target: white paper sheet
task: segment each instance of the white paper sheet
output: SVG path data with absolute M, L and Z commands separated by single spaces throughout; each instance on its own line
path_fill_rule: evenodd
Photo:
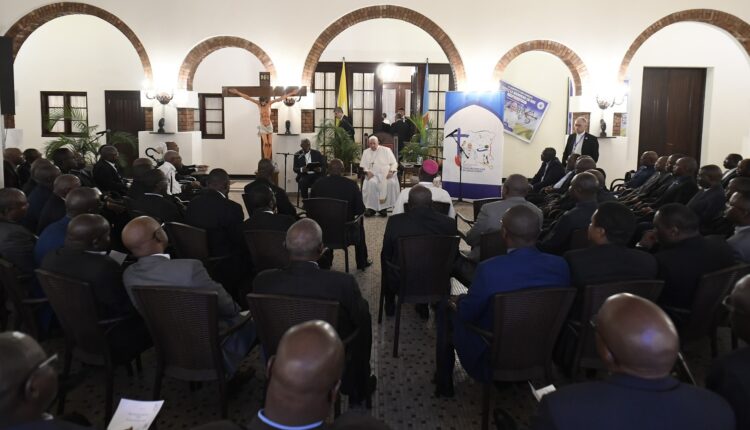
M 528 383 L 533 394 L 537 401 L 541 401 L 541 398 L 546 395 L 555 391 L 556 391 L 556 387 L 552 384 L 546 386 L 538 389 L 535 389 L 531 382 L 528 382 Z
M 158 414 L 165 401 L 139 401 L 122 398 L 106 430 L 148 430 Z

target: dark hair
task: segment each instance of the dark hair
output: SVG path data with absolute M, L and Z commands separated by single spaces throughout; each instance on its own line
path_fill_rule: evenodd
M 211 186 L 213 185 L 217 186 L 221 186 L 229 182 L 229 178 L 228 174 L 225 170 L 220 168 L 217 168 L 210 171 L 208 175 L 207 181 L 207 185 Z
M 697 232 L 699 227 L 699 219 L 693 210 L 682 204 L 678 203 L 670 203 L 660 207 L 657 213 L 659 216 L 660 222 L 664 227 L 671 228 L 676 228 L 681 232 Z
M 611 201 L 600 204 L 592 220 L 593 224 L 597 227 L 603 228 L 608 241 L 615 244 L 622 245 L 626 245 L 631 239 L 636 229 L 636 217 L 626 206 L 620 203 Z
M 252 187 L 248 194 L 250 207 L 246 209 L 251 213 L 254 209 L 263 208 L 271 208 L 271 202 L 273 201 L 274 197 L 273 191 L 268 187 L 264 186 L 258 186 L 256 187 Z

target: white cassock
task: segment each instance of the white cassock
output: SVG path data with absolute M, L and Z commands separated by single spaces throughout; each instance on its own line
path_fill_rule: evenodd
M 364 202 L 366 208 L 378 211 L 393 207 L 400 191 L 397 173 L 398 164 L 391 150 L 387 147 L 379 145 L 375 151 L 368 149 L 363 151 L 360 165 L 365 171 L 373 174 L 372 178 L 364 180 L 362 193 Z M 387 179 L 388 172 L 393 172 L 392 178 Z

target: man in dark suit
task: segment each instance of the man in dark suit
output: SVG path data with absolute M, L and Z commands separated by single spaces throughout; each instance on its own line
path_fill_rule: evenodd
M 65 199 L 69 192 L 81 186 L 80 180 L 76 176 L 68 174 L 64 174 L 57 177 L 53 184 L 53 193 L 47 201 L 42 210 L 37 225 L 37 234 L 39 234 L 50 224 L 65 216 L 66 211 L 65 204 Z
M 32 232 L 36 232 L 38 223 L 42 210 L 47 202 L 53 196 L 53 185 L 55 180 L 60 174 L 60 170 L 55 166 L 51 164 L 39 164 L 33 171 L 33 178 L 37 185 L 34 188 L 32 192 L 28 196 L 28 200 L 29 206 L 26 215 L 21 223 Z
M 129 221 L 122 233 L 123 243 L 138 260 L 124 271 L 123 282 L 132 302 L 137 306 L 131 291 L 132 286 L 155 286 L 176 287 L 206 291 L 213 291 L 218 294 L 217 315 L 219 322 L 219 333 L 240 323 L 245 319 L 240 313 L 240 307 L 220 284 L 211 279 L 201 261 L 192 259 L 171 259 L 165 252 L 168 245 L 168 236 L 157 221 L 147 216 L 142 216 Z M 255 341 L 255 328 L 252 322 L 247 322 L 224 342 L 222 346 L 224 357 L 225 370 L 231 375 L 236 371 L 241 360 L 247 355 Z
M 262 187 L 254 187 L 249 195 L 249 199 L 252 203 L 253 208 L 252 215 L 242 223 L 242 231 L 257 230 L 286 231 L 294 224 L 295 219 L 289 215 L 279 214 L 275 213 L 276 205 L 274 195 L 270 188 Z
M 356 182 L 342 176 L 344 170 L 344 166 L 342 161 L 338 159 L 332 159 L 329 164 L 328 169 L 328 176 L 317 181 L 312 188 L 311 193 L 312 197 L 343 200 L 347 202 L 348 216 L 348 220 L 352 220 L 364 213 L 365 209 L 361 192 Z M 358 269 L 364 270 L 373 263 L 368 257 L 365 232 L 364 227 L 364 223 L 360 222 L 350 233 L 355 239 L 355 257 Z M 332 251 L 328 251 L 329 255 L 323 259 L 332 260 Z
M 663 181 L 667 174 L 666 170 L 669 156 L 660 156 L 654 165 L 654 174 L 649 177 L 643 184 L 638 187 L 630 189 L 628 188 L 618 191 L 618 199 L 625 204 L 628 200 L 634 200 L 639 196 L 644 196 L 653 189 L 659 185 L 660 181 Z
M 21 188 L 21 183 L 17 168 L 23 161 L 23 155 L 19 148 L 7 148 L 3 150 L 3 163 L 4 183 L 4 187 Z
M 592 173 L 584 172 L 576 175 L 572 180 L 569 192 L 570 196 L 576 201 L 575 207 L 565 212 L 543 237 L 538 246 L 545 252 L 561 255 L 570 249 L 574 231 L 586 229 L 597 206 L 597 195 L 599 187 L 598 179 Z
M 352 125 L 350 118 L 343 113 L 343 109 L 338 106 L 334 108 L 334 113 L 335 117 L 338 121 L 338 127 L 343 128 L 350 137 L 354 140 L 355 131 Z
M 319 179 L 325 175 L 326 162 L 325 158 L 319 151 L 311 149 L 311 144 L 309 139 L 303 139 L 300 144 L 301 150 L 294 154 L 294 163 L 293 170 L 297 175 L 296 179 L 302 198 L 307 200 L 309 188 Z M 307 167 L 311 163 L 318 163 L 319 167 L 312 167 L 309 171 Z
M 24 217 L 28 209 L 27 200 L 23 192 L 15 188 L 2 188 L 0 192 L 0 257 L 10 262 L 23 274 L 32 274 L 34 267 L 33 252 L 37 237 L 19 223 Z
M 140 186 L 145 191 L 132 199 L 131 209 L 139 211 L 147 215 L 155 218 L 161 222 L 183 222 L 185 209 L 177 198 L 167 193 L 169 183 L 166 176 L 162 170 L 158 169 L 150 169 L 138 175 Z
M 120 355 L 128 355 L 144 351 L 151 345 L 150 337 L 142 320 L 136 314 L 122 282 L 122 269 L 118 263 L 107 255 L 110 243 L 110 227 L 108 221 L 99 214 L 83 214 L 75 217 L 68 225 L 65 246 L 46 255 L 41 264 L 41 269 L 88 283 L 94 296 L 99 320 L 104 320 L 123 317 L 132 317 L 112 327 L 107 334 L 113 353 Z
M 541 159 L 542 163 L 536 175 L 531 179 L 530 183 L 534 192 L 538 192 L 545 187 L 554 185 L 558 181 L 565 175 L 565 170 L 561 162 L 556 156 L 556 149 L 549 147 L 544 149 L 541 155 Z
M 390 133 L 394 136 L 398 137 L 398 152 L 400 155 L 404 146 L 408 145 L 415 132 L 413 123 L 409 121 L 406 117 L 404 108 L 398 108 L 395 119 L 390 128 Z
M 19 178 L 21 188 L 31 179 L 31 164 L 38 159 L 41 158 L 41 154 L 38 150 L 33 148 L 30 148 L 23 151 L 23 157 L 24 159 L 21 164 L 18 164 L 17 171 Z
M 669 185 L 663 190 L 661 195 L 654 201 L 649 203 L 645 202 L 636 208 L 636 213 L 642 217 L 641 219 L 646 221 L 650 220 L 654 212 L 666 204 L 673 203 L 687 204 L 690 200 L 698 191 L 698 186 L 696 182 L 696 174 L 698 167 L 696 160 L 690 157 L 683 157 L 678 160 L 673 169 L 673 179 Z
M 265 187 L 269 188 L 274 192 L 278 213 L 287 215 L 297 218 L 297 213 L 289 198 L 284 190 L 274 184 L 272 179 L 275 168 L 272 161 L 267 159 L 261 159 L 258 163 L 256 175 L 256 179 L 245 186 L 244 191 L 245 194 L 251 194 L 251 190 L 255 187 Z M 250 216 L 253 208 L 247 208 Z
M 636 218 L 628 208 L 618 202 L 606 202 L 599 205 L 592 217 L 588 230 L 588 239 L 593 246 L 586 248 L 566 252 L 564 256 L 570 268 L 572 285 L 578 287 L 611 282 L 646 279 L 655 279 L 657 274 L 657 264 L 655 258 L 649 253 L 627 247 L 636 228 Z
M 727 155 L 723 162 L 723 167 L 727 170 L 722 174 L 721 183 L 725 189 L 728 185 L 729 181 L 737 176 L 737 169 L 738 165 L 743 158 L 741 154 L 732 153 Z
M 639 187 L 645 183 L 656 171 L 655 164 L 659 157 L 655 151 L 645 151 L 640 158 L 640 165 L 638 169 L 624 185 L 630 189 Z
M 725 192 L 721 184 L 721 169 L 715 165 L 708 165 L 700 168 L 698 175 L 698 184 L 700 188 L 694 196 L 685 204 L 698 215 L 701 228 L 702 231 L 707 228 L 721 216 L 726 204 Z
M 386 268 L 386 262 L 390 262 L 399 265 L 398 246 L 398 239 L 403 237 L 429 235 L 455 235 L 457 231 L 455 220 L 432 209 L 432 194 L 427 188 L 418 185 L 413 187 L 409 193 L 409 211 L 401 214 L 393 215 L 386 224 L 381 254 L 381 267 Z M 395 311 L 395 295 L 398 291 L 399 276 L 391 270 L 387 270 L 386 279 L 385 305 L 386 315 L 393 315 Z M 418 311 L 423 319 L 429 314 L 425 306 L 419 306 Z
M 584 117 L 579 117 L 575 119 L 574 126 L 575 133 L 569 135 L 564 150 L 562 162 L 565 163 L 569 155 L 574 153 L 578 154 L 591 156 L 595 162 L 598 161 L 599 155 L 599 146 L 598 139 L 593 135 L 587 132 L 588 126 L 588 120 Z
M 674 326 L 667 315 L 657 306 L 648 300 L 628 294 L 619 294 L 609 298 L 600 309 L 594 321 L 596 333 L 597 351 L 611 373 L 607 380 L 569 385 L 543 397 L 538 409 L 538 416 L 532 426 L 533 430 L 603 429 L 614 430 L 636 429 L 649 430 L 669 428 L 689 430 L 707 429 L 728 430 L 735 428 L 735 420 L 731 409 L 723 399 L 709 391 L 677 381 L 670 374 L 679 353 L 679 340 Z
M 747 406 L 747 400 L 750 395 L 750 347 L 744 346 L 714 361 L 706 378 L 706 388 L 715 392 L 727 400 L 734 411 L 737 421 L 737 429 L 750 429 L 750 410 Z M 726 303 L 730 311 L 730 320 L 733 332 L 747 344 L 750 344 L 750 276 L 744 276 L 736 285 Z
M 93 168 L 93 178 L 98 188 L 104 193 L 111 193 L 113 192 L 121 196 L 127 195 L 127 188 L 126 183 L 122 176 L 121 169 L 118 163 L 119 157 L 119 153 L 116 147 L 109 145 L 105 145 L 100 148 L 100 158 L 95 164 Z
M 727 243 L 734 249 L 735 260 L 746 263 L 750 263 L 750 190 L 743 192 L 737 192 L 733 193 L 728 203 L 725 213 L 726 220 L 734 226 L 733 234 L 727 239 Z
M 310 219 L 304 219 L 297 222 L 288 230 L 285 245 L 289 253 L 290 264 L 287 268 L 266 270 L 258 275 L 253 282 L 254 293 L 286 295 L 337 301 L 342 309 L 339 332 L 344 338 L 358 329 L 357 336 L 350 345 L 351 358 L 347 365 L 343 380 L 342 392 L 350 397 L 350 405 L 362 403 L 374 390 L 374 377 L 370 375 L 371 335 L 371 318 L 367 301 L 362 297 L 356 279 L 350 274 L 319 269 L 316 261 L 321 257 L 323 250 L 322 231 L 316 222 Z

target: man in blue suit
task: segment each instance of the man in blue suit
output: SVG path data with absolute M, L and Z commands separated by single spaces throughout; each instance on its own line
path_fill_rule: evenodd
M 611 374 L 606 380 L 571 385 L 544 397 L 539 406 L 538 417 L 531 429 L 538 430 L 594 429 L 623 430 L 679 429 L 684 430 L 698 429 L 727 430 L 736 428 L 732 409 L 721 397 L 704 389 L 683 383 L 670 376 L 679 348 L 679 339 L 674 325 L 667 315 L 655 304 L 645 299 L 628 294 L 618 294 L 607 299 L 592 323 L 596 332 L 597 351 Z
M 506 243 L 508 250 L 507 255 L 497 256 L 479 264 L 470 291 L 465 295 L 459 296 L 454 320 L 453 343 L 462 365 L 469 375 L 480 381 L 491 381 L 491 372 L 488 359 L 489 349 L 486 343 L 479 335 L 467 328 L 465 324 L 470 324 L 492 331 L 493 317 L 492 298 L 495 294 L 528 288 L 547 287 L 566 287 L 570 285 L 570 273 L 566 261 L 561 257 L 543 253 L 534 246 L 540 231 L 538 214 L 525 205 L 518 205 L 509 209 L 502 218 L 501 236 Z M 447 348 L 448 357 L 440 368 L 437 394 L 451 396 L 452 390 L 453 348 Z

